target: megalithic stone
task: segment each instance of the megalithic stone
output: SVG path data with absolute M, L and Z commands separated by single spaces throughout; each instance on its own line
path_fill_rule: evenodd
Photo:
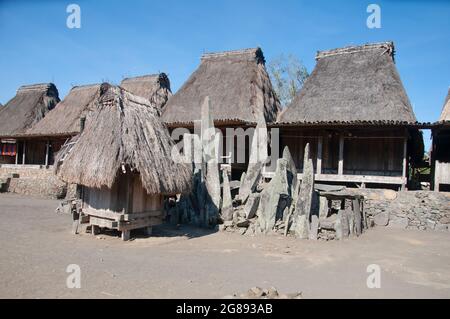
M 268 141 L 267 128 L 266 123 L 264 117 L 261 112 L 258 117 L 258 122 L 254 132 L 251 145 L 249 162 L 246 175 L 244 177 L 239 192 L 239 197 L 244 204 L 247 200 L 248 196 L 254 191 L 262 176 L 262 170 L 266 161 L 268 157 L 267 145 Z
M 260 201 L 257 212 L 258 220 L 258 225 L 261 231 L 265 233 L 273 229 L 277 218 L 281 219 L 282 214 L 285 208 L 286 201 L 284 200 L 288 196 L 286 172 L 287 161 L 284 159 L 277 159 L 277 168 L 274 176 L 265 189 L 261 192 Z
M 286 159 L 287 163 L 287 180 L 289 187 L 289 194 L 293 199 L 295 195 L 295 191 L 298 182 L 297 173 L 297 169 L 294 161 L 287 145 L 283 150 L 283 154 L 282 158 Z
M 295 225 L 294 227 L 296 235 L 300 238 L 305 239 L 309 237 L 309 224 L 312 206 L 313 197 L 314 189 L 314 169 L 312 160 L 310 157 L 309 147 L 309 143 L 305 145 L 304 159 L 303 172 L 303 176 L 297 201 L 294 213 L 294 217 Z
M 232 201 L 230 185 L 229 180 L 228 173 L 227 169 L 223 169 L 222 172 L 223 179 L 222 188 L 222 194 L 223 192 L 222 201 L 221 216 L 223 221 L 231 221 L 233 218 L 233 212 Z
M 219 215 L 219 209 L 221 200 L 220 191 L 220 181 L 218 163 L 218 155 L 217 153 L 219 138 L 216 134 L 210 110 L 210 102 L 209 97 L 206 97 L 202 106 L 202 117 L 201 134 L 203 154 L 203 161 L 202 170 L 204 178 L 207 195 L 206 198 L 206 220 L 207 224 L 215 224 Z

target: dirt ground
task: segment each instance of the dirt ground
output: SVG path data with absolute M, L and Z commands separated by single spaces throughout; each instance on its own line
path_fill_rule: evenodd
M 236 293 L 244 292 L 255 285 L 264 288 L 273 286 L 283 293 L 302 291 L 304 298 L 450 298 L 450 232 L 407 231 L 384 228 L 372 229 L 359 238 L 341 241 L 325 242 L 302 241 L 278 236 L 250 237 L 224 232 L 211 232 L 184 226 L 178 229 L 173 226 L 156 227 L 153 238 L 141 236 L 129 242 L 123 242 L 117 237 L 106 235 L 95 236 L 88 234 L 74 236 L 70 232 L 70 216 L 54 214 L 58 201 L 30 198 L 7 194 L 0 194 L 0 298 L 219 298 Z M 81 270 L 81 288 L 68 289 L 66 285 L 67 274 L 66 269 L 69 264 L 78 264 Z M 368 288 L 366 282 L 368 276 L 367 265 L 376 264 L 381 267 L 380 288 Z

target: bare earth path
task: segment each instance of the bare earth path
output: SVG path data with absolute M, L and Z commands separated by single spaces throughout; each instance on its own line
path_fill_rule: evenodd
M 250 237 L 229 233 L 214 233 L 186 227 L 177 230 L 172 226 L 161 227 L 155 231 L 155 237 L 146 238 L 142 237 L 129 242 L 122 242 L 119 238 L 107 235 L 96 237 L 89 234 L 75 236 L 70 234 L 70 216 L 53 213 L 58 201 L 29 198 L 0 193 L 0 298 L 221 298 L 236 292 L 244 292 L 255 285 L 265 288 L 274 286 L 284 293 L 302 291 L 304 298 L 450 298 L 450 233 L 409 231 L 380 228 L 371 230 L 359 238 L 338 242 L 310 242 L 275 236 L 263 237 Z M 81 289 L 66 288 L 66 268 L 70 263 L 81 266 Z M 378 264 L 381 268 L 381 289 L 369 289 L 366 285 L 367 274 L 366 269 L 369 264 Z

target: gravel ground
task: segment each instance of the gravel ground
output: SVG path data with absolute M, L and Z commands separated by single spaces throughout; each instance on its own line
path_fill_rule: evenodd
M 0 194 L 0 298 L 221 298 L 231 294 L 244 292 L 255 285 L 266 289 L 273 286 L 283 293 L 303 292 L 303 298 L 450 298 L 450 232 L 412 231 L 383 228 L 372 229 L 359 238 L 342 241 L 324 242 L 302 241 L 278 236 L 250 237 L 224 232 L 212 232 L 184 226 L 178 229 L 172 226 L 161 226 L 156 228 L 152 237 L 141 236 L 129 242 L 123 242 L 113 235 L 95 236 L 88 234 L 74 236 L 70 232 L 70 216 L 54 214 L 58 201 L 32 198 L 8 194 Z M 69 264 L 78 264 L 81 270 L 81 288 L 68 289 L 66 285 L 67 274 L 66 269 Z M 380 288 L 368 289 L 366 282 L 368 276 L 367 267 L 370 263 L 381 266 Z

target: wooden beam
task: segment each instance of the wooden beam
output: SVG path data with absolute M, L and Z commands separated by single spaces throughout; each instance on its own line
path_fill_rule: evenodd
M 407 138 L 405 138 L 403 144 L 403 155 L 402 172 L 402 176 L 405 181 L 406 181 L 407 169 Z M 403 183 L 401 187 L 402 190 L 405 190 L 406 184 L 407 183 Z
M 321 135 L 318 139 L 317 154 L 316 172 L 317 174 L 321 174 L 322 172 L 322 152 L 323 142 L 323 138 Z
M 46 149 L 45 162 L 45 166 L 48 166 L 49 154 L 49 141 L 47 141 L 46 144 Z
M 338 175 L 343 175 L 344 155 L 344 138 L 343 134 L 341 134 L 339 140 L 339 156 L 338 171 Z
M 16 148 L 15 163 L 17 166 L 18 162 L 18 152 L 19 154 L 18 150 L 19 152 L 18 148 L 19 144 L 16 140 Z

